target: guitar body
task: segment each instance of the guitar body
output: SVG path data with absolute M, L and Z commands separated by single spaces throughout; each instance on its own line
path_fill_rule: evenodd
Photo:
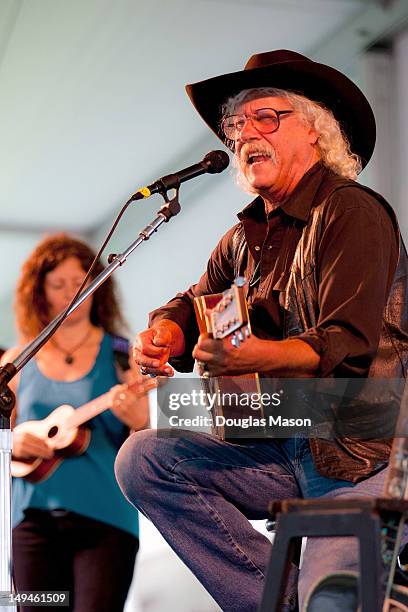
M 85 452 L 89 445 L 91 436 L 90 430 L 85 427 L 71 427 L 70 422 L 75 411 L 74 407 L 63 405 L 53 411 L 47 418 L 37 421 L 27 421 L 15 427 L 13 431 L 27 432 L 48 441 L 50 448 L 54 450 L 54 457 L 47 459 L 36 458 L 30 459 L 13 459 L 11 463 L 11 470 L 12 476 L 25 478 L 31 482 L 40 482 L 50 476 L 65 458 L 80 455 Z
M 251 330 L 247 306 L 244 291 L 245 279 L 236 279 L 235 283 L 227 290 L 222 293 L 206 295 L 195 298 L 194 303 L 196 318 L 200 333 L 210 333 L 215 339 L 230 338 L 233 345 L 238 346 L 251 334 Z M 249 396 L 260 393 L 259 378 L 258 373 L 252 373 L 236 376 L 211 377 L 202 372 L 201 377 L 203 390 L 208 394 L 220 396 Z M 225 425 L 217 425 L 219 417 L 236 421 L 251 416 L 259 418 L 264 417 L 262 409 L 255 413 L 250 407 L 232 403 L 228 405 L 216 401 L 211 411 L 214 424 L 212 430 L 214 435 L 221 439 L 240 437 L 240 427 L 233 427 L 229 436 Z M 248 438 L 247 430 L 243 435 Z

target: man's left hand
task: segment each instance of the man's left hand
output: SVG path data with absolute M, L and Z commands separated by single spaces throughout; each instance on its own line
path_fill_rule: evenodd
M 193 357 L 199 361 L 206 364 L 206 369 L 211 376 L 234 375 L 239 375 L 256 372 L 262 370 L 262 361 L 261 356 L 265 341 L 261 340 L 255 336 L 252 335 L 241 343 L 239 347 L 232 346 L 231 337 L 220 339 L 214 339 L 208 334 L 201 334 L 193 351 Z

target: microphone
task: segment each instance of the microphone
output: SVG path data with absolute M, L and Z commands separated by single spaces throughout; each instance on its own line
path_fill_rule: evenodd
M 230 161 L 228 154 L 221 150 L 216 150 L 208 153 L 200 162 L 183 169 L 173 174 L 167 175 L 162 177 L 153 183 L 136 191 L 131 197 L 129 201 L 133 201 L 147 198 L 156 193 L 161 193 L 166 192 L 171 189 L 178 188 L 181 183 L 206 173 L 213 174 L 219 173 L 226 169 Z

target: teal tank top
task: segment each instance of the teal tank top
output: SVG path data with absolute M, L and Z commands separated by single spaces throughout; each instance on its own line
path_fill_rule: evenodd
M 24 517 L 24 510 L 30 508 L 49 510 L 60 508 L 107 523 L 138 536 L 138 513 L 122 494 L 116 481 L 114 473 L 114 463 L 117 452 L 129 432 L 126 427 L 109 409 L 85 424 L 91 429 L 91 442 L 85 453 L 78 457 L 68 458 L 43 482 L 32 484 L 21 478 L 13 478 L 12 503 L 12 522 L 15 527 Z M 42 419 L 49 415 L 54 409 L 63 404 L 68 404 L 76 408 L 101 395 L 119 382 L 116 370 L 111 336 L 104 334 L 94 366 L 84 377 L 72 382 L 57 381 L 46 377 L 40 371 L 34 359 L 22 370 L 17 392 L 18 400 L 18 410 L 16 424 L 29 420 Z

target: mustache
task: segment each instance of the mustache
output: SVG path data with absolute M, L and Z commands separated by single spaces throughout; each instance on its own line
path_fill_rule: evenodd
M 251 157 L 258 155 L 262 155 L 270 158 L 273 163 L 277 162 L 276 161 L 276 153 L 274 147 L 266 145 L 262 143 L 245 143 L 239 153 L 239 159 L 241 162 L 248 163 Z

